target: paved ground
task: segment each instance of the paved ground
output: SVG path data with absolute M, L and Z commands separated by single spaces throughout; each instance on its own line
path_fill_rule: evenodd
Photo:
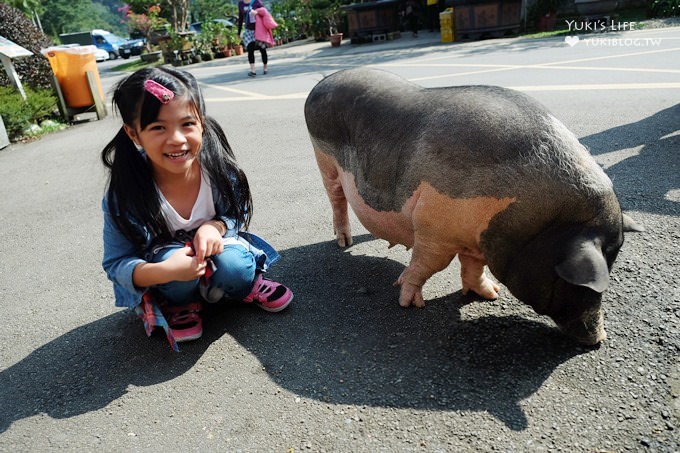
M 679 118 L 680 29 L 624 33 L 616 38 L 639 40 L 615 47 L 580 43 L 571 48 L 561 40 L 500 40 L 443 45 L 433 33 L 374 46 L 332 48 L 326 43 L 295 44 L 272 51 L 272 73 L 249 81 L 243 59 L 222 60 L 189 67 L 204 87 L 210 112 L 223 124 L 255 191 L 254 229 L 277 245 L 284 258 L 271 274 L 294 288 L 297 297 L 290 309 L 275 316 L 242 306 L 230 306 L 207 321 L 204 338 L 173 353 L 159 336 L 147 340 L 137 320 L 113 307 L 111 288 L 101 269 L 101 216 L 99 206 L 105 179 L 97 153 L 120 126 L 116 117 L 79 125 L 29 144 L 13 146 L 0 152 L 0 310 L 0 451 L 290 451 L 678 451 L 680 316 L 678 281 L 680 233 Z M 356 246 L 341 252 L 331 240 L 330 210 L 311 154 L 301 111 L 307 92 L 326 73 L 356 65 L 378 66 L 428 86 L 470 83 L 494 83 L 527 91 L 545 104 L 579 136 L 610 175 L 624 208 L 648 229 L 645 233 L 629 235 L 612 274 L 612 284 L 605 297 L 608 339 L 599 350 L 582 349 L 567 341 L 544 319 L 506 293 L 493 304 L 461 296 L 456 263 L 426 284 L 426 309 L 405 311 L 397 306 L 398 289 L 390 286 L 410 256 L 402 248 L 388 249 L 354 222 Z M 107 90 L 121 75 L 102 70 L 102 81 Z M 663 38 L 658 44 L 634 46 L 647 38 Z

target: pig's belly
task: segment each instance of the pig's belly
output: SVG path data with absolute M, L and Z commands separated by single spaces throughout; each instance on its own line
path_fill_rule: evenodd
M 461 199 L 455 199 L 438 192 L 428 183 L 423 181 L 398 211 L 377 211 L 366 204 L 358 192 L 353 175 L 339 169 L 344 194 L 361 223 L 375 236 L 386 240 L 392 244 L 402 244 L 410 248 L 416 245 L 424 250 L 437 249 L 451 255 L 462 254 L 484 259 L 480 246 L 481 236 L 494 216 L 503 211 L 517 199 L 511 198 L 476 197 Z
M 359 194 L 355 182 L 354 175 L 339 168 L 339 172 L 344 194 L 350 206 L 363 226 L 373 235 L 384 240 L 388 241 L 390 245 L 401 244 L 409 248 L 413 247 L 414 239 L 414 227 L 412 221 L 412 201 L 415 197 L 414 195 L 406 202 L 400 211 L 378 211 L 367 205 Z

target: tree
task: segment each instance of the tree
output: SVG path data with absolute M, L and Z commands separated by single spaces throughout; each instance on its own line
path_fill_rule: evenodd
M 169 21 L 174 31 L 182 31 L 186 30 L 189 10 L 189 0 L 163 0 L 162 5 L 167 5 L 169 8 L 162 8 L 163 10 L 161 16 Z M 141 14 L 147 12 L 148 8 L 158 3 L 158 0 L 128 0 L 127 4 L 129 5 L 131 10 L 135 13 Z
M 174 30 L 180 32 L 186 30 L 188 23 L 189 4 L 189 0 L 166 0 L 166 3 L 170 6 L 172 13 L 172 18 L 171 23 Z
M 4 3 L 17 9 L 18 10 L 23 12 L 27 17 L 31 19 L 38 28 L 42 31 L 39 19 L 39 15 L 42 11 L 42 6 L 40 0 L 5 0 Z
M 227 18 L 238 15 L 238 9 L 236 3 L 231 3 L 227 0 L 193 0 L 191 3 L 191 14 L 193 19 L 192 22 L 206 22 L 216 18 Z M 273 8 L 276 3 L 271 6 Z
M 100 2 L 92 2 L 88 0 L 45 0 L 43 3 L 43 12 L 40 18 L 43 26 L 45 33 L 56 38 L 59 34 L 72 32 L 87 31 L 98 28 L 119 32 L 123 29 L 120 23 L 119 17 L 113 14 L 110 9 Z

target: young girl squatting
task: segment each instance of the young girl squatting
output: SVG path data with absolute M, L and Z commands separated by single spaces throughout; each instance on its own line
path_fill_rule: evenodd
M 176 342 L 198 339 L 202 333 L 202 302 L 215 303 L 227 299 L 256 304 L 264 310 L 276 312 L 285 308 L 293 298 L 292 292 L 283 285 L 263 278 L 262 273 L 280 257 L 266 241 L 247 231 L 252 210 L 252 200 L 246 176 L 239 166 L 223 131 L 216 121 L 206 115 L 203 96 L 194 77 L 188 73 L 168 68 L 142 68 L 116 85 L 113 97 L 114 108 L 120 113 L 124 124 L 113 139 L 102 151 L 102 161 L 109 171 L 109 181 L 102 205 L 104 213 L 104 250 L 103 267 L 113 284 L 116 306 L 131 308 L 142 318 L 148 335 L 158 326 L 163 328 L 172 347 L 178 351 Z

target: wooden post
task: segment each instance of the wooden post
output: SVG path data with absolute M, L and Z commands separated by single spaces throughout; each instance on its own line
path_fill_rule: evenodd
M 94 101 L 95 108 L 97 115 L 97 119 L 101 120 L 106 117 L 107 113 L 104 101 L 100 96 L 97 83 L 94 72 L 90 71 L 86 71 L 87 82 Z
M 59 82 L 54 74 L 52 74 L 51 81 L 52 86 L 57 96 L 57 103 L 59 110 L 66 122 L 69 122 L 71 118 L 70 117 L 68 106 L 66 104 L 62 91 L 60 87 Z
M 10 80 L 19 92 L 24 100 L 26 100 L 26 95 L 24 91 L 19 77 L 10 58 L 4 54 L 0 53 L 0 59 Z

